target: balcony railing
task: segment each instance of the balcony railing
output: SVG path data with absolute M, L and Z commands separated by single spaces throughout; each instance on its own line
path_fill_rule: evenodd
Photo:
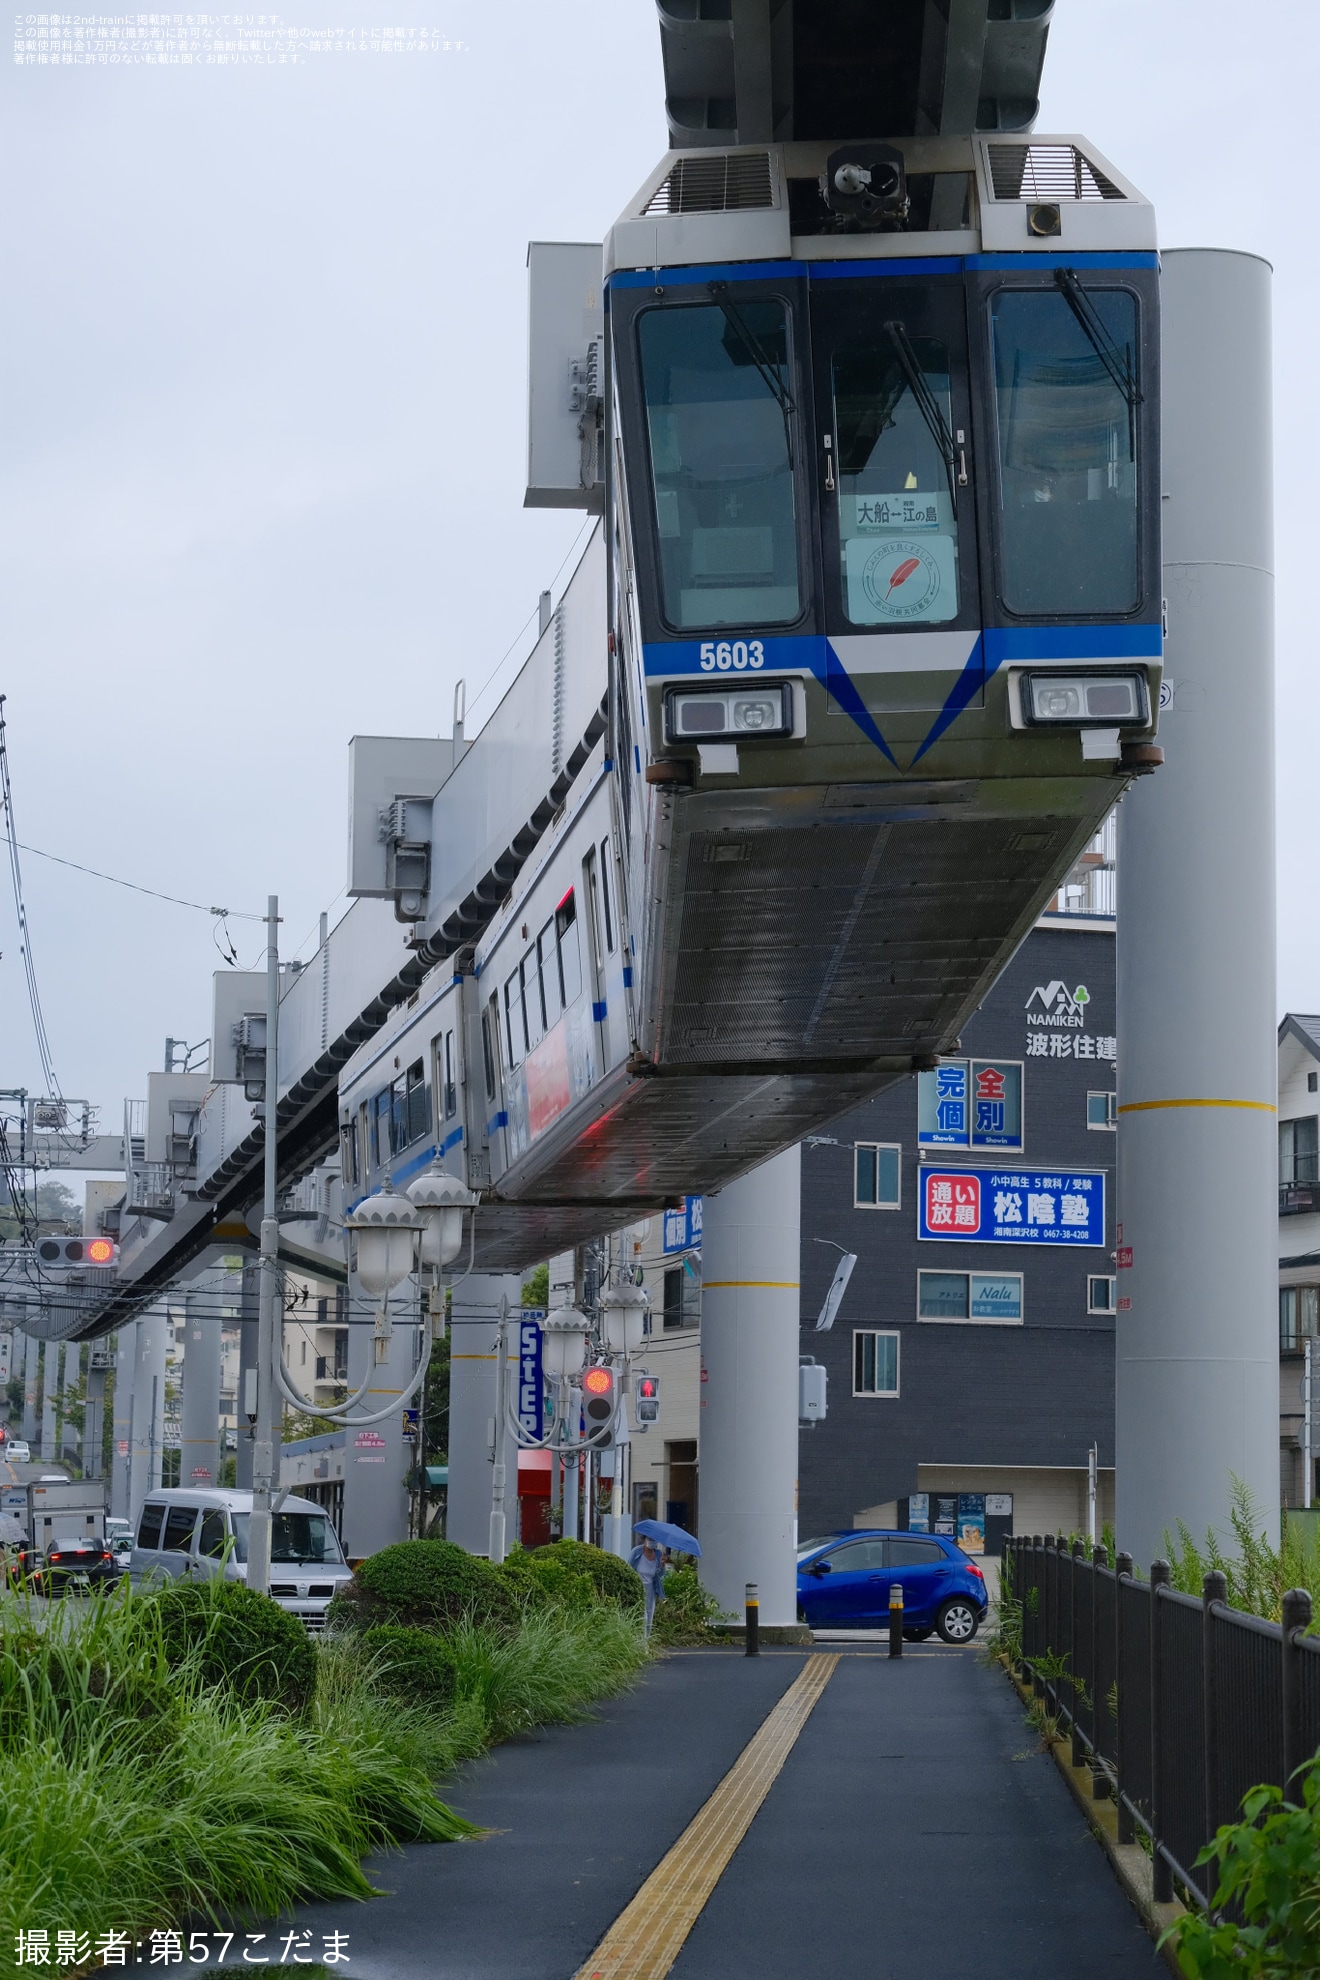
M 1320 1181 L 1294 1181 L 1279 1183 L 1279 1216 L 1320 1213 Z

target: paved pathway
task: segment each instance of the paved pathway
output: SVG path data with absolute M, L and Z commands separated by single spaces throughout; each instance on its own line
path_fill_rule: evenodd
M 871 1644 L 843 1650 L 836 1669 L 671 1969 L 675 1980 L 937 1980 L 972 1972 L 981 1980 L 1143 1980 L 1164 1970 L 1050 1759 L 1040 1751 L 1004 1676 L 980 1664 L 975 1652 L 924 1644 L 895 1665 Z M 803 1652 L 767 1652 L 755 1663 L 734 1652 L 681 1652 L 654 1666 L 633 1693 L 604 1705 L 597 1720 L 507 1745 L 463 1771 L 449 1798 L 464 1815 L 494 1832 L 478 1843 L 409 1849 L 374 1860 L 373 1879 L 392 1894 L 373 1903 L 305 1906 L 298 1926 L 349 1933 L 349 1980 L 571 1980 L 691 1821 L 804 1666 Z

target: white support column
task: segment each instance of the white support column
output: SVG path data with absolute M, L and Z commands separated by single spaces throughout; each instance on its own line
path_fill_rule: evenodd
M 89 1344 L 87 1351 L 87 1372 L 82 1441 L 83 1477 L 100 1480 L 103 1476 L 104 1399 L 108 1369 L 108 1350 L 105 1340 Z
M 345 1426 L 343 1540 L 347 1556 L 359 1560 L 408 1537 L 408 1501 L 406 1481 L 416 1445 L 404 1435 L 402 1413 L 397 1409 L 374 1424 Z M 348 1392 L 351 1396 L 370 1373 L 370 1381 L 353 1414 L 372 1415 L 398 1401 L 414 1376 L 422 1346 L 418 1323 L 421 1312 L 416 1281 L 408 1278 L 389 1295 L 392 1324 L 385 1360 L 376 1362 L 373 1325 L 361 1323 L 378 1308 L 378 1296 L 363 1293 L 354 1275 L 349 1281 L 349 1306 L 356 1322 L 349 1327 Z
M 77 1406 L 82 1364 L 83 1348 L 78 1342 L 65 1343 L 61 1387 L 62 1407 L 61 1458 L 77 1469 L 80 1465 L 82 1439 L 78 1426 L 69 1413 L 70 1406 Z
M 147 1309 L 136 1323 L 134 1350 L 132 1421 L 130 1435 L 129 1518 L 135 1529 L 146 1493 L 161 1486 L 164 1435 L 164 1410 L 167 1356 L 170 1328 L 167 1306 L 162 1302 Z
M 219 1481 L 219 1400 L 221 1380 L 221 1322 L 214 1293 L 197 1291 L 186 1293 L 181 1420 L 180 1485 L 185 1487 L 214 1488 Z
M 515 1315 L 521 1306 L 521 1279 L 516 1275 L 470 1276 L 455 1285 L 451 1304 L 448 1458 L 449 1479 L 445 1536 L 471 1553 L 485 1555 L 489 1550 L 494 1456 L 493 1441 L 501 1307 L 504 1299 Z M 513 1530 L 512 1510 L 517 1488 L 514 1455 L 505 1489 L 509 1532 Z
M 44 1463 L 53 1463 L 58 1457 L 56 1442 L 56 1402 L 59 1386 L 60 1351 L 61 1343 L 49 1339 L 44 1343 L 42 1358 L 42 1390 L 40 1460 Z
M 702 1369 L 698 1499 L 702 1578 L 724 1609 L 742 1617 L 745 1583 L 758 1583 L 762 1623 L 779 1627 L 797 1622 L 796 1584 L 800 1226 L 800 1149 L 794 1146 L 705 1201 L 703 1218 Z
M 134 1321 L 121 1327 L 115 1336 L 115 1383 L 113 1395 L 111 1484 L 109 1510 L 112 1516 L 129 1520 L 131 1516 L 131 1447 L 133 1403 L 137 1354 L 136 1345 L 138 1322 Z
M 41 1343 L 30 1334 L 24 1336 L 24 1398 L 22 1420 L 22 1439 L 28 1443 L 30 1448 L 35 1447 L 38 1433 L 38 1408 Z
M 1250 1487 L 1266 1531 L 1278 1536 L 1278 1427 L 1273 640 L 1270 268 L 1252 255 L 1189 249 L 1162 257 L 1163 550 L 1168 622 L 1160 735 L 1166 765 L 1130 791 L 1119 812 L 1118 1065 L 1117 1541 L 1144 1567 L 1164 1552 L 1164 1533 L 1182 1519 L 1199 1540 L 1209 1526 L 1225 1536 L 1234 1475 Z

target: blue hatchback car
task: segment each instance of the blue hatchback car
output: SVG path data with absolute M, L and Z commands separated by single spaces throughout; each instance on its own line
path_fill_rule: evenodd
M 880 1627 L 888 1622 L 890 1586 L 898 1582 L 903 1588 L 905 1637 L 922 1641 L 936 1631 L 951 1645 L 971 1642 L 986 1614 L 987 1596 L 983 1573 L 951 1537 L 882 1530 L 853 1530 L 801 1543 L 798 1550 L 798 1608 L 811 1628 Z

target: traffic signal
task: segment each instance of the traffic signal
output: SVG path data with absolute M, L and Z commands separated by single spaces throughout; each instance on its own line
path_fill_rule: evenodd
M 586 1369 L 582 1377 L 585 1441 L 588 1446 L 602 1448 L 613 1443 L 619 1396 L 618 1380 L 613 1370 L 605 1365 L 594 1365 Z
M 39 1240 L 36 1248 L 37 1256 L 42 1265 L 59 1266 L 80 1266 L 84 1265 L 107 1266 L 116 1263 L 119 1255 L 117 1243 L 106 1237 L 48 1239 Z
M 639 1427 L 658 1421 L 660 1400 L 660 1377 L 649 1374 L 638 1375 L 636 1386 L 636 1418 Z

